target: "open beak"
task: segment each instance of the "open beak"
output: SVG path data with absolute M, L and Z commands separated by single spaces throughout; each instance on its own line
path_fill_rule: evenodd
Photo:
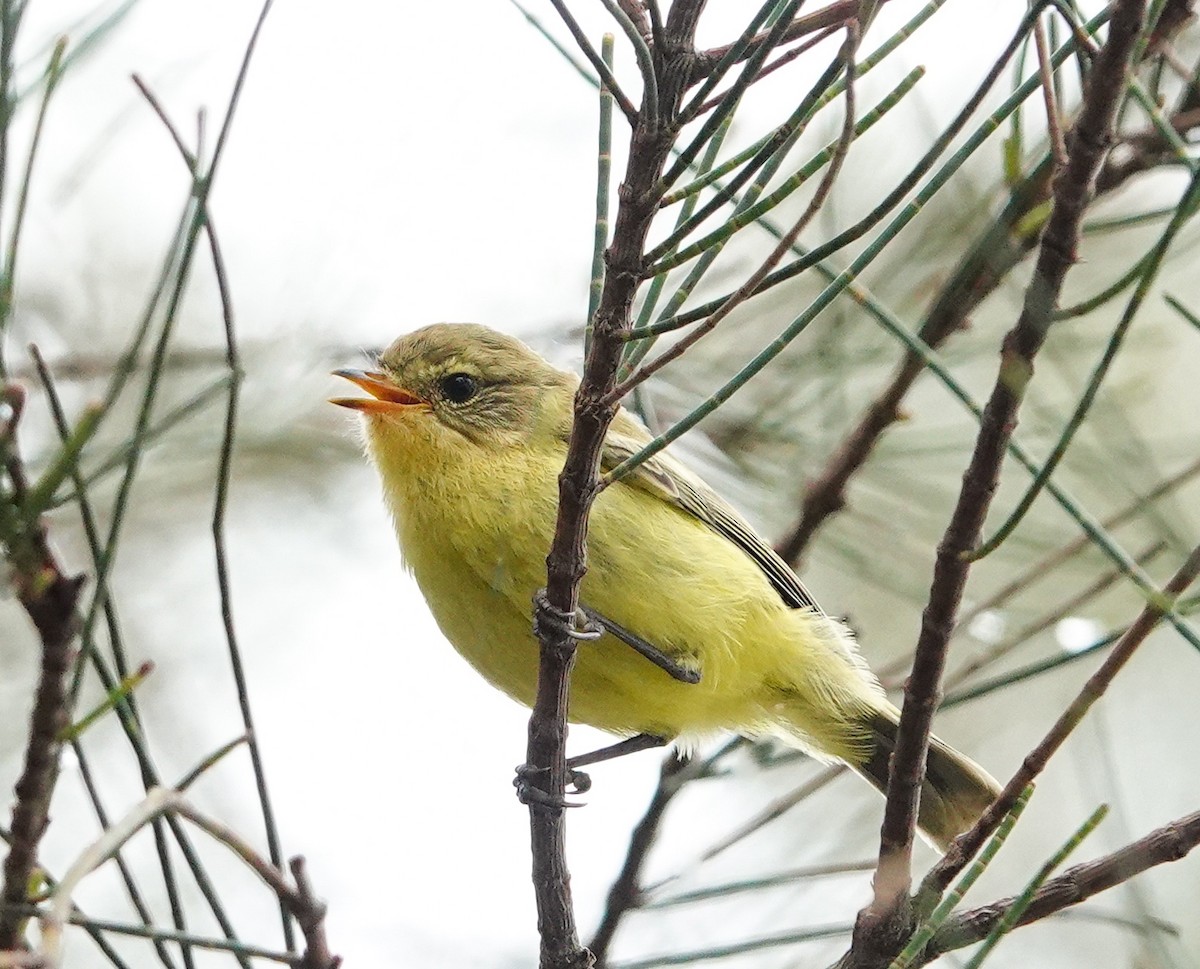
M 333 372 L 334 376 L 345 378 L 358 386 L 372 396 L 364 398 L 332 398 L 329 403 L 366 413 L 385 413 L 412 406 L 425 404 L 426 402 L 410 392 L 399 387 L 385 374 L 378 372 L 349 369 L 341 369 Z

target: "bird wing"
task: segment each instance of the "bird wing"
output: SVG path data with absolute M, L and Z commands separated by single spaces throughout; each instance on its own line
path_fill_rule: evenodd
M 671 457 L 661 453 L 644 462 L 622 480 L 624 484 L 640 488 L 686 512 L 741 549 L 756 563 L 786 604 L 794 608 L 809 608 L 823 615 L 823 611 L 790 568 L 735 510 L 708 486 Z M 643 427 L 627 412 L 621 411 L 607 435 L 601 459 L 602 470 L 609 471 L 639 451 L 651 439 Z

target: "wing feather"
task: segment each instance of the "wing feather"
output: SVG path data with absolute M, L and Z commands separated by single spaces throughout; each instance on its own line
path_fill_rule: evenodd
M 738 547 L 756 563 L 786 604 L 794 608 L 808 608 L 824 615 L 822 610 L 791 569 L 753 529 L 737 511 L 682 465 L 665 454 L 659 454 L 643 463 L 623 480 L 624 484 L 640 488 L 683 510 Z M 614 422 L 606 439 L 601 461 L 603 470 L 610 470 L 640 450 L 651 439 L 644 428 L 627 412 L 621 411 Z

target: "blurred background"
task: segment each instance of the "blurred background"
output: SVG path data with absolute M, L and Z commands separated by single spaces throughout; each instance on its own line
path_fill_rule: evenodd
M 580 361 L 594 226 L 596 94 L 511 4 L 476 1 L 455 5 L 277 0 L 262 32 L 209 205 L 228 272 L 244 372 L 226 530 L 235 624 L 284 852 L 305 854 L 316 889 L 329 903 L 329 940 L 350 966 L 526 966 L 537 952 L 525 811 L 512 794 L 512 769 L 524 756 L 527 713 L 482 683 L 442 640 L 401 562 L 352 418 L 324 402 L 343 390 L 329 374 L 426 322 L 473 320 L 519 335 L 565 367 Z M 175 145 L 129 77 L 141 76 L 191 145 L 214 143 L 258 9 L 234 0 L 198 5 L 35 1 L 25 11 L 16 58 L 22 98 L 11 138 L 13 158 L 25 158 L 50 47 L 65 34 L 71 62 L 49 106 L 29 196 L 5 359 L 32 395 L 21 433 L 31 467 L 45 466 L 56 440 L 26 346 L 41 348 L 70 415 L 100 396 L 143 317 L 192 183 Z M 169 421 L 146 448 L 123 515 L 110 592 L 130 665 L 155 664 L 135 693 L 158 776 L 171 784 L 243 730 L 221 620 L 211 525 L 225 410 L 225 337 L 212 261 L 197 258 L 166 355 L 153 421 Z M 725 753 L 672 803 L 646 872 L 659 897 L 816 865 L 847 869 L 629 914 L 612 946 L 613 965 L 661 965 L 653 960 L 817 928 L 816 938 L 728 953 L 721 966 L 823 966 L 845 948 L 852 916 L 866 902 L 883 801 L 858 781 L 837 778 L 754 832 L 712 851 L 826 769 L 778 750 L 742 747 Z M 1162 584 L 1196 541 L 1196 373 L 1200 334 L 1162 295 L 1199 311 L 1194 232 L 1184 229 L 1056 479 L 1097 521 L 1134 506 L 1112 539 Z M 1100 801 L 1113 812 L 1078 857 L 1101 855 L 1198 806 L 1200 783 L 1190 765 L 1200 736 L 1200 659 L 1175 631 L 1158 631 L 1052 765 L 1011 843 L 971 896 L 978 904 L 1016 891 Z M 885 670 L 914 647 L 934 554 L 974 438 L 975 421 L 936 380 L 924 378 L 851 490 L 849 504 L 806 550 L 801 575 L 828 611 L 851 622 L 873 667 Z M 771 367 L 678 446 L 767 535 L 778 540 L 796 523 L 805 489 L 895 367 L 902 350 L 854 301 L 841 299 Z M 1037 563 L 1080 536 L 1079 526 L 1044 494 L 1010 541 L 975 569 L 952 670 L 1001 645 L 1013 648 L 966 683 L 975 685 L 1083 651 L 1136 615 L 1143 597 L 1094 547 L 1051 569 Z M 857 88 L 863 106 L 873 106 L 919 64 L 927 72 L 911 94 L 853 146 L 827 206 L 802 239 L 813 246 L 871 210 L 957 112 L 1014 31 L 1027 5 L 950 2 Z M 1014 936 L 993 958 L 1002 965 L 1184 967 L 1200 962 L 1200 865 L 1185 859 Z M 912 330 L 986 222 L 1006 203 L 1001 131 L 978 151 L 860 281 Z M 587 809 L 571 812 L 569 850 L 582 932 L 589 936 L 659 776 L 660 755 L 647 753 L 595 768 Z M 1100 660 L 1086 658 L 945 709 L 936 731 L 1005 779 Z M 821 290 L 809 272 L 744 310 L 648 386 L 643 415 L 665 427 L 718 387 Z M 1055 442 L 1124 306 L 1121 298 L 1055 327 L 1022 417 L 1019 441 L 1038 457 Z M 17 602 L 0 601 L 0 788 L 17 778 L 37 659 L 36 641 Z M 957 380 L 980 400 L 994 381 L 999 339 L 1017 318 L 1029 261 L 1010 273 L 943 350 Z M 1064 303 L 1087 299 L 1126 272 L 1163 232 L 1162 214 L 1089 235 Z M 785 116 L 836 50 L 836 37 L 760 86 L 730 129 L 728 153 L 749 144 Z M 243 939 L 278 948 L 276 903 L 219 845 L 195 841 Z M 195 784 L 193 801 L 260 846 L 263 823 L 246 749 L 238 748 Z M 69 750 L 42 856 L 48 870 L 61 873 L 100 830 L 78 759 Z M 142 797 L 142 782 L 117 719 L 108 715 L 83 736 L 99 797 L 115 819 Z M 1140 174 L 1097 203 L 1092 219 L 1109 223 L 1176 205 L 1188 173 L 1178 164 Z M 134 420 L 140 396 L 121 398 L 84 460 L 102 528 L 111 526 L 120 472 L 102 473 Z M 722 255 L 697 298 L 733 289 L 774 241 L 749 229 Z M 112 864 L 89 876 L 75 900 L 91 917 L 137 921 Z M 157 921 L 171 923 L 153 837 L 143 830 L 124 851 Z M 51 538 L 70 568 L 92 571 L 76 508 L 65 504 L 50 517 Z M 702 23 L 701 44 L 724 44 L 743 28 L 744 4 L 713 0 Z M 190 931 L 221 934 L 173 846 Z M 1024 115 L 1026 164 L 1044 152 L 1045 112 L 1034 97 Z M 804 134 L 797 160 L 836 137 L 842 109 L 834 106 Z M 989 532 L 1026 489 L 1028 475 L 1008 465 Z M 865 42 L 888 37 L 919 8 L 899 1 L 887 4 Z M 70 937 L 69 966 L 108 964 L 83 934 Z M 159 960 L 147 940 L 114 942 L 131 967 Z M 575 4 L 590 37 L 610 28 L 599 5 Z M 573 727 L 572 750 L 603 745 L 603 735 Z M 1182 63 L 1196 60 L 1197 31 L 1176 38 Z M 618 76 L 632 76 L 632 53 L 618 43 Z M 565 42 L 548 3 L 530 7 Z M 1024 575 L 1019 592 L 989 606 L 991 596 Z M 617 119 L 615 173 L 622 171 L 624 126 Z M 230 964 L 229 955 L 196 953 L 196 965 Z M 89 679 L 81 710 L 103 696 Z M 1078 98 L 1066 72 L 1062 99 Z

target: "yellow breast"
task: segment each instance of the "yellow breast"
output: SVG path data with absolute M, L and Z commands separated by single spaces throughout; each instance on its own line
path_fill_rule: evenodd
M 740 550 L 693 517 L 641 489 L 617 484 L 603 491 L 594 505 L 589 532 L 588 570 L 581 586 L 581 602 L 639 635 L 672 658 L 701 672 L 700 684 L 681 683 L 609 635 L 580 645 L 571 684 L 570 719 L 618 733 L 644 732 L 692 738 L 722 729 L 764 733 L 779 719 L 778 706 L 794 704 L 798 692 L 832 701 L 812 704 L 804 731 L 832 754 L 848 744 L 836 694 L 863 690 L 861 680 L 828 651 L 824 618 L 785 606 L 758 567 Z M 557 506 L 557 479 L 566 453 L 561 443 L 533 449 L 492 448 L 445 436 L 448 432 L 429 421 L 423 426 L 374 425 L 368 444 L 381 473 L 402 552 L 447 639 L 483 676 L 514 699 L 531 705 L 536 689 L 538 646 L 532 631 L 532 596 L 546 581 L 545 556 L 551 545 Z

